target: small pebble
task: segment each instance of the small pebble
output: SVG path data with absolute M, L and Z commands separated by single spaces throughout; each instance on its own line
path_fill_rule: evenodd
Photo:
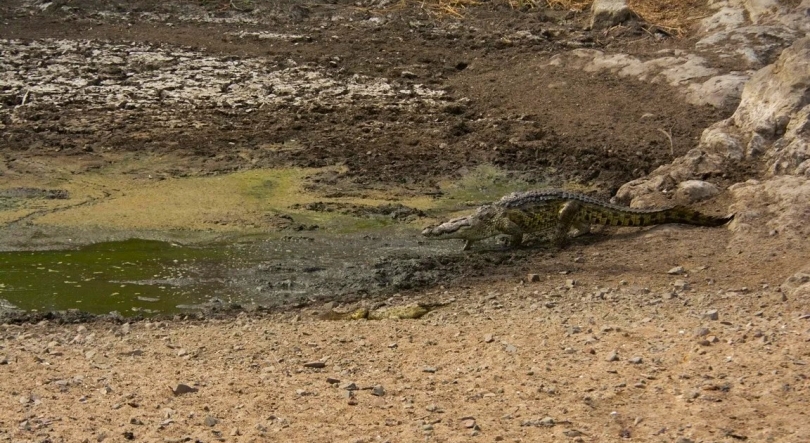
M 611 362 L 618 361 L 619 359 L 619 357 L 616 351 L 613 351 L 607 356 L 606 361 Z
M 705 312 L 703 316 L 704 319 L 712 320 L 715 321 L 719 319 L 719 314 L 718 312 L 715 308 L 714 310 L 710 310 Z
M 178 384 L 176 388 L 172 391 L 174 395 L 179 395 L 189 393 L 194 393 L 199 391 L 199 389 L 190 386 L 185 384 Z
M 696 329 L 694 336 L 696 337 L 703 337 L 709 334 L 710 330 L 708 328 L 703 327 Z
M 667 273 L 671 275 L 679 275 L 684 274 L 685 270 L 683 266 L 678 266 L 671 268 Z
M 643 360 L 642 357 L 637 356 L 629 359 L 628 362 L 632 364 L 641 364 Z
M 680 279 L 673 282 L 673 285 L 676 289 L 681 290 L 686 290 L 690 288 L 690 286 L 688 282 Z

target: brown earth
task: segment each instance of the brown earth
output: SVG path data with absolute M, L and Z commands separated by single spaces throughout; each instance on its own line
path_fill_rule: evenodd
M 803 249 L 756 241 L 731 244 L 726 230 L 661 227 L 646 231 L 620 231 L 583 240 L 560 252 L 542 252 L 511 265 L 508 255 L 474 251 L 462 282 L 393 297 L 388 304 L 419 300 L 453 302 L 419 320 L 329 322 L 316 320 L 314 307 L 299 312 L 242 314 L 223 319 L 120 323 L 101 321 L 81 325 L 50 323 L 0 326 L 0 441 L 476 441 L 809 441 L 807 362 L 810 354 L 806 299 L 787 297 L 779 285 L 803 263 Z M 81 175 L 130 155 L 161 158 L 148 172 L 172 177 L 219 174 L 251 168 L 342 166 L 348 172 L 309 183 L 317 193 L 362 195 L 381 189 L 395 195 L 435 195 L 438 182 L 461 177 L 478 165 L 493 164 L 533 182 L 579 185 L 609 197 L 622 183 L 645 174 L 695 146 L 702 130 L 734 110 L 692 107 L 667 87 L 543 65 L 553 53 L 575 47 L 592 47 L 644 56 L 664 49 L 689 48 L 690 39 L 672 39 L 655 27 L 627 26 L 596 34 L 583 30 L 586 14 L 547 9 L 519 10 L 498 3 L 465 9 L 461 21 L 416 4 L 405 8 L 383 2 L 254 2 L 259 12 L 242 12 L 244 2 L 131 2 L 84 0 L 56 2 L 42 12 L 33 2 L 9 1 L 0 5 L 0 39 L 92 39 L 194 48 L 206 54 L 235 58 L 267 57 L 271 63 L 320 66 L 341 80 L 360 75 L 391 78 L 408 88 L 420 83 L 445 92 L 442 106 L 414 109 L 358 104 L 338 109 L 276 105 L 248 112 L 238 108 L 163 109 L 189 125 L 167 126 L 153 106 L 87 110 L 81 103 L 56 106 L 35 102 L 2 121 L 0 182 L 6 187 L 42 172 L 35 165 L 80 164 L 70 173 Z M 307 36 L 299 40 L 234 38 L 227 33 L 268 30 Z M 0 96 L 7 111 L 24 103 L 24 94 L 6 89 Z M 721 213 L 729 202 L 723 197 L 703 207 Z M 747 169 L 735 177 L 712 177 L 723 186 L 746 177 Z M 193 387 L 197 392 L 172 394 L 179 382 Z M 373 17 L 384 17 L 384 26 L 362 26 Z M 324 369 L 303 367 L 310 361 L 325 361 Z M 345 386 L 352 381 L 361 389 L 352 396 Z M 525 282 L 527 273 L 540 275 L 540 282 Z M 293 142 L 295 149 L 266 149 Z M 207 12 L 219 22 L 197 20 Z M 121 74 L 98 73 L 103 81 Z M 682 265 L 684 274 L 666 273 Z

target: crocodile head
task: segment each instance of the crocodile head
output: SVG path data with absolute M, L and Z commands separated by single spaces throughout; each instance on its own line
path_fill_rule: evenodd
M 452 219 L 436 226 L 428 227 L 422 231 L 422 235 L 430 238 L 439 239 L 462 239 L 467 240 L 468 245 L 472 242 L 494 236 L 498 234 L 493 223 L 493 219 L 497 213 L 496 208 L 491 205 L 485 205 L 478 208 L 476 212 L 468 216 Z

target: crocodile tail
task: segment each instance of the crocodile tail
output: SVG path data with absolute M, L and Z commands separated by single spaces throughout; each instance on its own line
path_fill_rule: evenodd
M 713 227 L 725 225 L 733 219 L 734 215 L 730 215 L 721 217 L 703 214 L 692 209 L 682 206 L 677 206 L 663 211 L 665 221 L 662 223 L 679 223 L 692 225 Z
M 581 219 L 589 223 L 613 226 L 643 227 L 671 223 L 679 223 L 702 226 L 720 226 L 729 222 L 734 216 L 722 217 L 717 217 L 702 214 L 694 210 L 681 206 L 671 208 L 656 210 L 607 208 L 599 207 L 584 207 L 580 215 Z

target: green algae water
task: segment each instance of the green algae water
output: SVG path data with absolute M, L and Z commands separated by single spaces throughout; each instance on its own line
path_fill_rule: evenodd
M 213 297 L 226 298 L 224 279 L 219 275 L 225 257 L 219 248 L 182 246 L 166 242 L 143 240 L 129 240 L 89 245 L 76 250 L 9 252 L 0 252 L 0 297 L 20 309 L 28 311 L 54 311 L 76 309 L 95 314 L 106 314 L 116 310 L 125 316 L 178 312 L 185 306 L 191 306 L 207 301 Z

